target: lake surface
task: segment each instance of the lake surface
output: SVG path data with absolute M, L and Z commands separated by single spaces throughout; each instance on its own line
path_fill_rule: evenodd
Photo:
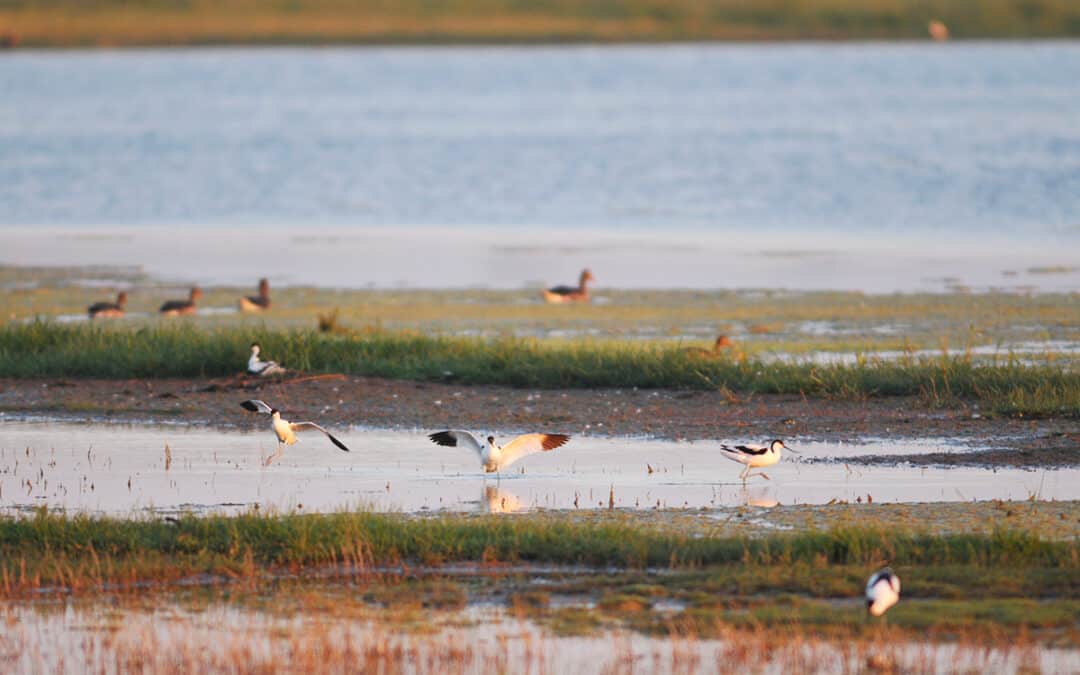
M 0 262 L 18 264 L 125 263 L 146 258 L 149 271 L 178 276 L 185 270 L 171 250 L 185 242 L 235 255 L 245 239 L 271 237 L 273 250 L 304 248 L 296 266 L 278 270 L 278 282 L 338 285 L 517 285 L 524 281 L 571 281 L 584 263 L 596 267 L 602 285 L 841 287 L 887 290 L 934 287 L 925 279 L 950 277 L 974 285 L 1028 285 L 1015 268 L 1075 262 L 1080 237 L 1080 42 L 1047 43 L 714 45 L 578 47 L 504 47 L 249 49 L 17 52 L 0 57 L 0 221 L 5 234 L 45 225 L 82 236 L 116 230 L 166 239 L 165 244 L 75 241 L 74 252 L 38 239 L 20 247 L 6 240 Z M 210 281 L 244 281 L 255 271 L 218 261 L 200 270 Z M 428 257 L 447 250 L 464 264 L 416 268 L 411 241 Z M 1039 278 L 1035 287 L 1075 289 L 1080 279 Z M 305 256 L 328 232 L 335 238 L 311 261 Z M 334 251 L 358 262 L 318 263 Z M 793 253 L 798 273 L 777 274 L 790 262 Z
M 363 508 L 395 512 L 516 512 L 538 510 L 640 509 L 675 508 L 724 510 L 729 507 L 824 504 L 834 501 L 937 502 L 1074 498 L 1080 470 L 1073 468 L 1034 471 L 1010 468 L 952 467 L 848 464 L 846 460 L 867 455 L 891 456 L 987 449 L 986 440 L 932 438 L 903 440 L 868 439 L 860 445 L 791 440 L 802 454 L 786 454 L 780 463 L 765 470 L 770 479 L 752 476 L 744 485 L 738 478 L 743 466 L 721 456 L 717 441 L 673 442 L 647 439 L 576 436 L 559 450 L 527 457 L 499 474 L 484 474 L 475 455 L 468 450 L 435 446 L 421 433 L 354 428 L 333 430 L 353 451 L 341 453 L 322 437 L 307 436 L 267 468 L 262 462 L 277 446 L 269 428 L 242 432 L 176 425 L 169 426 L 5 421 L 0 453 L 0 511 L 29 511 L 39 507 L 108 514 L 245 512 L 253 508 L 311 512 Z M 500 440 L 513 436 L 495 431 Z

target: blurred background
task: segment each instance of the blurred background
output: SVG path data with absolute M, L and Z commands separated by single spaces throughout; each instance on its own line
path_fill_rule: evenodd
M 11 265 L 125 265 L 174 281 L 247 285 L 264 275 L 277 286 L 308 285 L 354 288 L 527 288 L 575 279 L 588 266 L 605 288 L 774 288 L 879 292 L 968 290 L 1075 291 L 1080 285 L 1080 48 L 1080 7 L 1065 0 L 874 1 L 679 0 L 388 2 L 331 0 L 265 2 L 4 0 L 0 10 L 0 147 L 0 263 Z

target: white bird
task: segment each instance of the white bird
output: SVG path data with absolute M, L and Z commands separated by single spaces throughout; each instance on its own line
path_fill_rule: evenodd
M 261 347 L 256 343 L 251 344 L 251 355 L 248 362 L 247 369 L 247 373 L 251 375 L 266 376 L 280 374 L 284 374 L 287 370 L 274 361 L 262 361 L 259 356 Z
M 901 586 L 899 577 L 887 566 L 873 574 L 868 581 L 866 588 L 867 611 L 874 616 L 882 616 L 889 608 L 898 603 Z
M 343 443 L 318 424 L 311 422 L 289 422 L 281 418 L 279 410 L 271 407 L 263 401 L 254 399 L 241 402 L 241 406 L 252 412 L 270 414 L 272 419 L 272 429 L 278 441 L 277 451 L 265 460 L 264 464 L 268 466 L 272 461 L 282 455 L 284 446 L 297 443 L 296 432 L 310 430 L 316 430 L 324 433 L 335 446 L 346 452 L 350 451 Z
M 559 434 L 532 433 L 519 436 L 504 446 L 496 446 L 494 436 L 487 436 L 487 443 L 482 443 L 477 437 L 468 431 L 456 430 L 446 430 L 429 435 L 429 439 L 438 445 L 453 447 L 460 446 L 470 448 L 477 452 L 485 471 L 489 473 L 496 472 L 512 464 L 525 456 L 539 452 L 552 450 L 562 446 L 571 438 L 567 435 Z
M 781 450 L 786 449 L 791 450 L 780 440 L 774 440 L 764 446 L 754 445 L 746 445 L 730 446 L 723 443 L 720 447 L 722 454 L 732 460 L 742 463 L 747 466 L 740 475 L 741 481 L 746 482 L 752 468 L 759 468 L 773 465 L 780 461 Z M 764 479 L 770 479 L 765 473 L 759 473 Z

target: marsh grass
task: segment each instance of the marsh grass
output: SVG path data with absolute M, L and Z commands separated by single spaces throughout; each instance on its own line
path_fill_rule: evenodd
M 1003 588 L 1077 595 L 1080 546 L 1076 541 L 1050 541 L 1022 531 L 996 531 L 990 534 L 929 535 L 912 532 L 893 534 L 879 527 L 848 527 L 786 535 L 704 538 L 657 527 L 614 520 L 582 521 L 567 517 L 472 518 L 461 516 L 422 518 L 361 512 L 318 515 L 297 514 L 183 517 L 172 522 L 47 513 L 44 509 L 30 517 L 0 517 L 0 589 L 9 596 L 43 588 L 80 591 L 157 582 L 173 582 L 198 575 L 224 579 L 252 579 L 285 571 L 292 573 L 344 566 L 354 571 L 473 562 L 495 569 L 506 564 L 536 563 L 622 569 L 710 570 L 709 576 L 672 577 L 671 584 L 704 592 L 721 589 L 743 592 L 780 589 L 826 595 L 836 591 L 835 582 L 818 580 L 837 576 L 845 586 L 870 567 L 888 561 L 899 569 L 914 566 L 938 566 L 943 571 L 912 592 L 949 586 L 958 592 L 1007 569 L 1022 580 Z M 458 603 L 454 592 L 444 592 L 438 602 Z M 966 578 L 956 572 L 960 565 L 970 569 Z
M 350 335 L 327 334 L 312 330 L 280 330 L 235 326 L 208 329 L 187 325 L 154 325 L 133 330 L 95 325 L 66 325 L 41 321 L 8 325 L 0 330 L 0 377 L 92 377 L 115 378 L 228 376 L 239 373 L 246 360 L 250 343 L 258 340 L 266 353 L 293 370 L 320 373 L 332 372 L 400 379 L 547 388 L 668 388 L 718 390 L 746 394 L 793 394 L 841 398 L 885 396 L 919 396 L 932 406 L 952 405 L 965 400 L 984 402 L 987 412 L 1034 416 L 1080 416 L 1080 374 L 1054 365 L 1029 365 L 1013 359 L 983 365 L 967 356 L 908 357 L 892 360 L 864 359 L 852 365 L 768 362 L 743 355 L 703 359 L 669 343 L 604 340 L 546 340 L 511 337 L 489 339 L 374 330 Z
M 146 0 L 136 3 L 119 0 L 9 0 L 0 5 L 0 29 L 15 42 L 32 46 L 260 43 L 504 42 L 841 38 L 926 38 L 928 20 L 942 20 L 956 37 L 1001 37 L 1018 38 L 1074 36 L 1080 34 L 1080 16 L 1070 0 L 927 0 L 923 2 L 820 0 L 794 3 L 783 0 L 617 0 L 544 0 L 528 3 L 500 0 L 435 3 L 413 0 L 395 2 L 326 0 L 253 2 L 249 0 L 188 0 Z

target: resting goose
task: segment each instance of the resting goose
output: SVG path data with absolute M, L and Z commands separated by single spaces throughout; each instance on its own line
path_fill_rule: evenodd
M 590 270 L 586 269 L 581 272 L 578 287 L 566 286 L 558 286 L 547 289 L 543 291 L 543 296 L 546 302 L 550 304 L 559 304 L 575 302 L 588 302 L 590 298 L 587 286 L 587 283 L 595 280 Z
M 119 292 L 115 303 L 103 302 L 95 303 L 88 307 L 88 315 L 90 319 L 99 318 L 119 318 L 124 316 L 127 299 L 127 292 Z
M 196 301 L 203 296 L 200 287 L 192 287 L 189 293 L 189 299 L 185 301 L 181 300 L 174 300 L 168 301 L 161 305 L 159 312 L 165 316 L 172 316 L 187 315 L 196 313 Z
M 267 279 L 265 278 L 259 280 L 258 291 L 258 295 L 252 296 L 241 297 L 239 301 L 239 309 L 243 312 L 260 312 L 270 308 L 271 302 L 269 292 L 269 284 Z

